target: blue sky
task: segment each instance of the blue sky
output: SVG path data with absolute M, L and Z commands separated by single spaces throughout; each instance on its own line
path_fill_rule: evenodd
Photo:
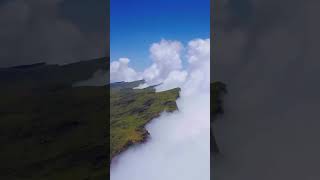
M 149 48 L 152 43 L 158 42 L 163 38 L 169 40 L 178 40 L 185 44 L 190 40 L 197 38 L 208 38 L 210 35 L 210 0 L 110 0 L 110 50 L 111 62 L 121 57 L 128 57 L 131 61 L 129 65 L 138 70 L 142 70 L 152 63 L 149 57 Z

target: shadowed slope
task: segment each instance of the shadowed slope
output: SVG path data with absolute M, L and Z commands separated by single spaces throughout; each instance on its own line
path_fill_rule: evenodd
M 36 180 L 93 179 L 104 179 L 109 176 L 105 170 L 108 159 L 106 152 L 108 146 L 107 135 L 106 117 L 108 116 L 108 105 L 105 99 L 108 94 L 106 87 L 72 87 L 72 83 L 90 78 L 94 72 L 100 69 L 107 69 L 106 58 L 96 60 L 86 61 L 63 66 L 39 64 L 0 69 L 0 80 L 2 87 L 0 90 L 0 133 L 1 150 L 0 157 L 1 161 L 0 172 L 0 179 L 21 180 L 25 180 L 29 179 Z

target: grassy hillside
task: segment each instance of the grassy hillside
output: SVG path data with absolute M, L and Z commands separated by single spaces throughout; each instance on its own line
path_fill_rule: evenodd
M 113 157 L 125 150 L 129 146 L 132 144 L 143 142 L 148 135 L 148 132 L 143 128 L 145 124 L 155 117 L 156 117 L 164 110 L 172 111 L 177 108 L 175 102 L 179 95 L 179 89 L 175 89 L 168 91 L 159 93 L 155 93 L 153 88 L 150 88 L 142 90 L 134 90 L 131 88 L 138 86 L 143 81 L 138 81 L 131 83 L 116 83 L 111 85 L 111 100 L 110 104 L 111 110 L 111 120 L 110 124 L 111 132 L 110 157 Z M 211 84 L 211 95 L 212 101 L 211 118 L 212 124 L 219 114 L 223 114 L 223 97 L 227 92 L 226 85 L 220 82 L 215 82 Z M 219 152 L 218 147 L 213 133 L 211 134 L 212 142 L 212 151 Z
M 0 141 L 1 145 L 0 152 L 0 179 L 21 180 L 68 180 L 72 179 L 83 180 L 100 180 L 108 178 L 106 168 L 109 159 L 106 150 L 108 148 L 107 133 L 108 102 L 103 100 L 108 96 L 107 87 L 72 87 L 72 83 L 90 78 L 95 71 L 99 69 L 107 69 L 106 59 L 97 59 L 63 66 L 40 64 L 0 69 L 0 82 L 2 86 L 0 90 Z
M 161 112 L 166 111 L 171 112 L 177 109 L 176 100 L 179 96 L 180 89 L 176 88 L 168 91 L 156 93 L 153 87 L 140 90 L 131 88 L 137 86 L 140 82 L 134 82 L 132 83 L 118 83 L 111 86 L 110 111 L 111 115 L 110 122 L 110 157 L 112 158 L 119 154 L 131 145 L 143 142 L 148 137 L 148 133 L 144 127 L 151 120 L 156 117 L 160 115 Z
M 141 90 L 131 89 L 143 82 L 123 83 L 115 83 L 110 85 L 110 105 L 107 99 L 109 87 L 73 87 L 73 83 L 88 79 L 98 70 L 108 69 L 106 58 L 102 58 L 63 66 L 54 65 L 38 64 L 7 68 L 0 68 L 0 82 L 2 86 L 0 90 L 0 160 L 0 179 L 21 180 L 68 180 L 72 179 L 83 180 L 101 180 L 109 177 L 106 169 L 110 161 L 107 152 L 110 142 L 110 156 L 114 157 L 123 151 L 132 144 L 144 142 L 149 135 L 144 126 L 163 111 L 177 111 L 176 100 L 179 96 L 180 89 L 174 89 L 164 92 L 156 93 L 152 87 Z M 213 89 L 213 98 L 215 102 L 213 110 L 213 115 L 221 112 L 221 98 L 220 92 L 225 92 L 225 85 L 216 83 Z M 108 140 L 108 130 L 112 136 Z M 110 122 L 105 122 L 110 117 Z M 107 124 L 110 123 L 110 130 Z

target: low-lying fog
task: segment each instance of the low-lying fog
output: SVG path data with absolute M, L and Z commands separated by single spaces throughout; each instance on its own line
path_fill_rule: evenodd
M 125 180 L 123 179 L 137 180 L 149 179 L 156 180 L 192 180 L 199 179 L 208 180 L 210 177 L 210 133 L 209 129 L 210 123 L 208 116 L 210 109 L 209 94 L 205 94 L 187 97 L 181 97 L 177 102 L 180 111 L 173 113 L 163 113 L 160 118 L 155 119 L 146 127 L 150 134 L 150 139 L 144 144 L 131 148 L 120 156 L 112 165 L 111 172 L 111 180 Z

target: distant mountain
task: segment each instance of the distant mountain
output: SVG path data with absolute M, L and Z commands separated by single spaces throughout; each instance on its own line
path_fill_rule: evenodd
M 41 66 L 45 66 L 47 64 L 43 62 L 40 63 L 30 64 L 24 65 L 14 66 L 10 68 L 13 69 L 28 69 L 37 67 Z
M 0 68 L 0 82 L 2 87 L 2 91 L 10 91 L 17 88 L 28 92 L 33 89 L 38 89 L 64 87 L 68 87 L 72 86 L 75 82 L 86 80 L 92 77 L 94 73 L 100 70 L 103 71 L 107 71 L 109 68 L 109 63 L 107 63 L 108 58 L 93 59 L 95 60 L 82 61 L 70 64 L 62 65 L 57 65 L 41 63 L 35 64 L 18 66 L 6 68 Z M 108 80 L 108 78 L 105 79 Z
M 146 82 L 143 80 L 137 80 L 139 81 L 129 82 L 117 82 L 110 84 L 110 89 L 114 91 L 117 90 L 121 90 L 132 89 L 139 86 L 140 85 Z

